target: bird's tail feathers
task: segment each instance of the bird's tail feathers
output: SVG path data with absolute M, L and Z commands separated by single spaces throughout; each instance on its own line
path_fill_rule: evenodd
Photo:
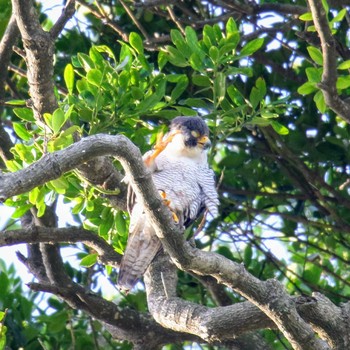
M 156 235 L 152 226 L 148 223 L 145 215 L 143 213 L 140 217 L 137 224 L 129 234 L 129 238 L 120 267 L 117 286 L 124 292 L 128 293 L 135 285 L 145 272 L 148 267 L 161 247 L 161 243 Z

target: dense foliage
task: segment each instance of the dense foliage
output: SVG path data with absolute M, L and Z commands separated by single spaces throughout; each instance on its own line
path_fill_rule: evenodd
M 349 254 L 350 213 L 349 181 L 349 121 L 325 96 L 325 71 L 330 69 L 328 57 L 320 44 L 320 33 L 304 1 L 273 1 L 254 3 L 227 1 L 218 2 L 108 1 L 87 2 L 78 0 L 76 4 L 78 11 L 71 22 L 77 24 L 65 29 L 55 42 L 54 90 L 57 101 L 56 107 L 38 115 L 30 102 L 23 47 L 20 40 L 8 65 L 9 74 L 1 81 L 0 168 L 3 173 L 18 171 L 43 158 L 45 154 L 65 149 L 81 138 L 97 134 L 122 134 L 132 140 L 143 153 L 152 147 L 159 132 L 165 132 L 171 118 L 180 115 L 201 115 L 211 129 L 212 148 L 209 155 L 211 164 L 217 176 L 220 196 L 220 217 L 209 221 L 195 238 L 197 247 L 218 253 L 237 263 L 243 263 L 248 272 L 263 281 L 274 278 L 283 284 L 290 295 L 309 295 L 318 291 L 337 305 L 350 299 Z M 107 329 L 82 311 L 70 308 L 53 295 L 40 304 L 38 294 L 25 295 L 14 268 L 0 263 L 0 350 L 6 344 L 11 348 L 44 349 L 90 348 L 129 349 L 128 337 L 113 340 Z M 25 226 L 23 218 L 31 212 L 39 223 L 49 213 L 63 216 L 56 209 L 57 200 L 66 203 L 76 224 L 100 236 L 121 255 L 127 240 L 128 215 L 118 199 L 124 188 L 105 188 L 86 176 L 86 170 L 74 169 L 55 179 L 6 200 L 5 205 L 16 209 L 3 229 L 17 229 Z M 320 1 L 328 20 L 327 24 L 335 41 L 336 93 L 344 101 L 350 92 L 349 5 Z M 245 300 L 239 293 L 219 286 L 212 288 L 203 279 L 180 270 L 177 292 L 182 299 L 206 306 L 227 305 Z M 77 244 L 80 267 L 66 259 L 65 269 L 75 282 L 101 295 L 101 275 L 115 282 L 116 269 L 101 264 L 95 251 Z M 148 311 L 144 287 L 140 283 L 138 290 L 124 298 L 117 290 L 110 298 L 122 308 L 130 307 L 140 312 Z M 261 330 L 266 349 L 289 349 L 293 348 L 278 330 Z M 41 12 L 40 21 L 46 31 L 53 27 L 51 19 Z M 10 2 L 2 1 L 0 5 L 8 11 L 1 12 L 4 21 L 10 20 Z M 167 345 L 169 349 L 179 349 L 190 343 L 201 343 L 200 339 L 184 342 L 180 345 Z M 185 235 L 192 236 L 204 224 L 198 221 Z M 207 345 L 203 340 L 202 348 L 223 348 L 219 345 Z M 121 164 L 113 158 L 114 167 L 123 173 Z M 3 131 L 11 136 L 12 148 Z M 249 348 L 236 343 L 238 349 Z M 43 290 L 61 296 L 52 290 Z

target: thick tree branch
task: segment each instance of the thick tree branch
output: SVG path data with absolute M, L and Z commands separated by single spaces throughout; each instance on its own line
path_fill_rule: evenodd
M 104 324 L 115 338 L 128 340 L 133 342 L 137 348 L 148 350 L 158 349 L 160 346 L 170 342 L 175 342 L 180 340 L 188 340 L 195 341 L 199 339 L 187 334 L 177 333 L 173 331 L 165 329 L 159 325 L 147 314 L 141 314 L 134 310 L 127 308 L 121 308 L 117 305 L 102 298 L 95 294 L 85 290 L 84 288 L 75 283 L 64 286 L 56 286 L 40 283 L 32 283 L 28 286 L 35 291 L 41 291 L 51 293 L 60 297 L 68 303 L 73 308 L 85 311 L 86 313 L 99 320 Z
M 320 39 L 321 43 L 323 58 L 323 69 L 322 80 L 319 86 L 323 93 L 327 105 L 344 120 L 348 123 L 350 123 L 350 104 L 349 104 L 341 99 L 337 91 L 336 84 L 338 75 L 337 72 L 337 64 L 336 45 L 335 40 L 330 30 L 326 12 L 325 11 L 322 1 L 318 0 L 308 0 L 314 23 Z
M 52 228 L 35 226 L 28 228 L 2 232 L 0 235 L 0 247 L 5 246 L 9 246 L 24 243 L 30 244 L 39 243 L 48 243 L 52 244 L 59 243 L 82 243 L 95 250 L 99 256 L 101 263 L 113 266 L 118 268 L 121 257 L 105 240 L 93 233 L 84 229 L 76 227 L 60 228 Z
M 150 173 L 145 169 L 139 150 L 125 136 L 95 135 L 84 139 L 62 151 L 47 155 L 27 168 L 16 173 L 1 175 L 0 180 L 0 196 L 4 199 L 23 192 L 60 176 L 64 173 L 95 157 L 108 154 L 116 156 L 121 162 L 127 174 L 130 178 L 136 194 L 144 204 L 146 212 L 153 224 L 157 234 L 175 264 L 185 270 L 189 270 L 201 275 L 210 275 L 214 277 L 220 282 L 239 292 L 271 318 L 296 349 L 311 350 L 325 350 L 329 348 L 325 343 L 316 337 L 311 328 L 299 315 L 291 298 L 285 291 L 281 284 L 275 280 L 260 281 L 245 270 L 243 266 L 235 263 L 215 253 L 200 251 L 184 241 L 181 230 L 171 219 L 170 211 L 163 204 L 157 192 L 154 187 Z
M 49 32 L 45 32 L 42 28 L 38 19 L 38 15 L 34 7 L 32 0 L 12 0 L 13 13 L 16 19 L 18 27 L 20 31 L 26 54 L 27 73 L 29 88 L 33 106 L 34 114 L 36 118 L 40 119 L 44 113 L 52 113 L 57 107 L 57 103 L 54 92 L 53 65 L 54 43 Z
M 188 332 L 198 336 L 210 343 L 217 341 L 226 341 L 239 337 L 248 332 L 266 328 L 276 328 L 275 324 L 260 310 L 255 306 L 249 302 L 239 303 L 224 307 L 211 308 L 186 301 L 176 297 L 176 291 L 177 273 L 174 265 L 169 260 L 168 256 L 164 254 L 160 254 L 147 271 L 145 277 L 148 305 L 150 311 L 155 319 L 165 327 L 182 332 Z

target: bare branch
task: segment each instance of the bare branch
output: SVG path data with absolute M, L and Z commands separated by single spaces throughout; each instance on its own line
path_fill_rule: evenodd
M 25 49 L 26 54 L 27 74 L 33 106 L 34 114 L 36 118 L 40 119 L 45 112 L 53 112 L 57 107 L 57 103 L 54 92 L 53 67 L 54 43 L 51 37 L 50 33 L 44 31 L 41 26 L 32 0 L 12 0 L 13 13 L 17 22 L 21 35 Z
M 52 39 L 56 39 L 58 36 L 62 31 L 69 20 L 71 19 L 75 12 L 75 0 L 68 0 L 65 7 L 64 8 L 61 15 L 53 26 L 50 31 L 51 37 Z
M 316 30 L 317 30 L 321 43 L 323 58 L 323 69 L 322 80 L 319 86 L 323 93 L 327 105 L 344 120 L 348 123 L 350 123 L 350 105 L 341 99 L 337 91 L 336 84 L 338 75 L 337 74 L 337 61 L 335 40 L 330 30 L 326 12 L 325 11 L 322 1 L 318 0 L 308 0 Z
M 15 44 L 17 40 L 19 35 L 19 31 L 17 26 L 15 17 L 11 15 L 11 17 L 5 32 L 1 40 L 0 47 L 0 67 L 3 67 L 0 71 L 0 99 L 4 99 L 4 86 L 8 73 L 7 67 L 9 66 L 10 60 L 12 53 L 12 48 Z
M 95 8 L 95 7 L 81 0 L 76 0 L 77 3 L 82 6 L 88 8 L 91 12 L 96 18 L 100 19 L 106 23 L 106 25 L 113 29 L 124 41 L 128 41 L 128 33 L 127 33 L 119 26 L 113 21 L 108 18 L 110 17 L 100 14 Z
M 24 243 L 32 244 L 37 243 L 48 243 L 52 244 L 57 243 L 83 243 L 96 251 L 102 264 L 118 267 L 121 257 L 106 241 L 94 233 L 78 227 L 60 228 L 39 227 L 35 226 L 34 227 L 2 232 L 0 236 L 0 247 L 5 246 L 9 246 Z
M 128 340 L 137 345 L 143 344 L 142 349 L 149 350 L 158 349 L 160 345 L 181 340 L 188 340 L 195 341 L 199 339 L 187 334 L 178 333 L 165 329 L 159 325 L 146 313 L 142 314 L 129 308 L 121 308 L 117 305 L 104 299 L 93 293 L 85 290 L 84 288 L 75 283 L 64 286 L 56 286 L 48 284 L 38 283 L 32 283 L 28 285 L 32 290 L 46 292 L 54 294 L 60 297 L 72 307 L 83 311 L 102 322 L 110 332 L 114 338 Z

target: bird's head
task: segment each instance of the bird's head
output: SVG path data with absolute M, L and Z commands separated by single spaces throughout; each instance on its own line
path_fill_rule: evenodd
M 180 116 L 172 120 L 170 127 L 169 135 L 172 139 L 168 147 L 175 151 L 187 156 L 194 157 L 201 154 L 211 146 L 211 143 L 209 137 L 209 129 L 201 117 L 190 117 Z

